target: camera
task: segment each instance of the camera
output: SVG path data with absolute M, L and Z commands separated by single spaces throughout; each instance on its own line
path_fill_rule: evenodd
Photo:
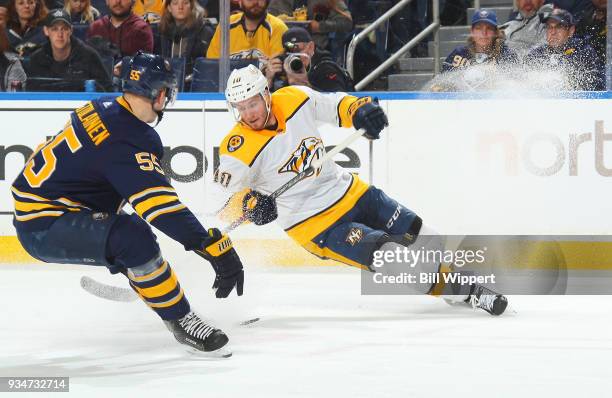
M 304 64 L 301 58 L 302 54 L 295 52 L 300 48 L 294 43 L 289 41 L 282 44 L 286 52 L 278 58 L 286 65 L 288 65 L 290 70 L 295 73 L 300 73 L 304 68 Z
M 289 66 L 290 70 L 295 73 L 299 73 L 303 71 L 304 67 L 304 64 L 299 53 L 289 53 L 283 55 L 279 57 L 284 64 Z

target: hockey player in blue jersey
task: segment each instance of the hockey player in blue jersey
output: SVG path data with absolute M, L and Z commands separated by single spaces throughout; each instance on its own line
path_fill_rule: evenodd
M 74 111 L 62 131 L 43 144 L 28 161 L 12 187 L 15 204 L 14 224 L 20 242 L 29 254 L 44 262 L 106 266 L 114 273 L 120 272 L 128 278 L 131 286 L 148 306 L 159 315 L 178 341 L 198 350 L 225 356 L 232 355 L 225 347 L 229 339 L 223 332 L 206 323 L 193 311 L 169 263 L 162 257 L 158 243 L 148 223 L 183 245 L 185 249 L 195 251 L 211 263 L 216 273 L 214 285 L 217 297 L 227 297 L 235 287 L 239 296 L 243 292 L 243 266 L 229 238 L 216 229 L 206 230 L 181 201 L 159 165 L 164 151 L 160 138 L 150 123 L 161 120 L 166 105 L 174 100 L 176 79 L 168 63 L 156 55 L 138 53 L 128 65 L 122 96 L 115 98 L 106 97 L 89 102 Z M 126 200 L 137 213 L 129 215 L 120 211 Z

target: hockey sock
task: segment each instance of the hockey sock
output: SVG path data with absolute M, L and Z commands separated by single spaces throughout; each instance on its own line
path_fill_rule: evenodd
M 164 320 L 173 320 L 181 318 L 187 314 L 190 310 L 190 305 L 183 291 L 173 270 L 168 262 L 159 257 L 144 265 L 137 267 L 129 268 L 127 274 L 131 286 L 148 306 L 160 316 Z
M 438 273 L 439 275 L 438 282 L 433 285 L 432 288 L 428 294 L 435 296 L 438 296 L 450 299 L 453 301 L 465 301 L 470 295 L 471 285 L 462 285 L 444 282 L 446 281 L 444 276 L 454 272 L 448 265 L 441 264 Z

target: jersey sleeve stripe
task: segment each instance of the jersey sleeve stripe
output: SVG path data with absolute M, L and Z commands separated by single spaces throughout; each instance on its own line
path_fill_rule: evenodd
M 45 203 L 19 202 L 15 200 L 15 210 L 22 212 L 29 212 L 46 209 L 64 209 L 76 211 L 80 209 L 76 208 L 71 209 L 64 206 L 59 206 L 51 204 Z
M 14 187 L 11 188 L 11 189 L 14 195 L 19 197 L 36 201 L 41 201 L 48 202 L 52 200 L 48 199 L 47 199 L 37 195 L 20 191 Z
M 135 211 L 142 217 L 147 211 L 149 211 L 155 207 L 166 204 L 176 202 L 179 200 L 177 195 L 158 195 L 145 200 L 134 206 Z
M 15 214 L 15 218 L 19 221 L 26 221 L 42 217 L 57 217 L 61 216 L 66 213 L 62 211 L 41 211 L 43 212 L 30 213 L 32 214 L 24 215 L 19 215 Z
M 186 208 L 186 206 L 179 202 L 180 203 L 176 205 L 171 207 L 168 207 L 157 210 L 146 216 L 145 220 L 150 223 L 154 221 L 157 217 L 161 216 L 161 215 L 179 211 Z
M 86 209 L 90 208 L 78 202 L 69 199 L 64 197 L 57 199 L 49 199 L 30 193 L 20 191 L 14 187 L 10 188 L 15 196 L 21 198 L 35 201 L 40 202 L 58 202 L 62 204 L 67 206 L 78 207 Z
M 129 197 L 128 200 L 133 206 L 134 204 L 133 202 L 138 200 L 139 199 L 152 193 L 159 193 L 164 192 L 171 193 L 175 193 L 175 189 L 171 187 L 167 186 L 157 186 L 159 187 L 154 187 L 146 189 L 135 194 Z

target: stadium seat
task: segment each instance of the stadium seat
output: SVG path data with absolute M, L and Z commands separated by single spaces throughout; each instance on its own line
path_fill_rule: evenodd
M 193 79 L 191 85 L 191 92 L 218 92 L 219 90 L 218 78 L 219 74 L 219 60 L 200 57 L 194 61 L 193 74 Z M 248 60 L 230 60 L 230 70 L 241 68 L 251 64 L 258 66 L 258 60 L 252 59 Z
M 74 24 L 73 27 L 73 35 L 77 38 L 83 41 L 86 41 L 86 35 L 89 28 L 89 24 Z
M 177 77 L 178 89 L 181 93 L 184 89 L 185 73 L 186 58 L 183 57 L 179 58 L 175 58 L 169 59 L 173 70 Z

